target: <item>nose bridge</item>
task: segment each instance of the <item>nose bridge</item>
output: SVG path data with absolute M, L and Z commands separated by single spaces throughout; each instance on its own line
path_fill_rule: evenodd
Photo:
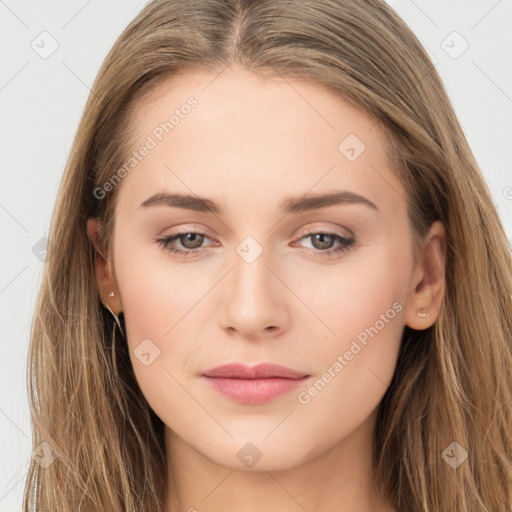
M 236 248 L 236 257 L 234 257 L 234 269 L 232 278 L 235 291 L 238 294 L 243 293 L 244 300 L 251 299 L 254 301 L 264 298 L 268 300 L 268 293 L 272 287 L 270 281 L 274 277 L 268 268 L 271 255 L 267 247 L 263 246 L 264 240 L 261 244 L 253 235 L 247 235 Z
M 270 269 L 272 257 L 271 252 L 253 236 L 249 235 L 245 237 L 235 249 L 236 253 L 233 257 L 233 270 L 228 278 L 228 287 L 222 316 L 225 327 L 230 327 L 243 332 L 247 335 L 253 336 L 269 327 L 280 327 L 283 319 L 283 298 L 278 288 L 280 284 Z

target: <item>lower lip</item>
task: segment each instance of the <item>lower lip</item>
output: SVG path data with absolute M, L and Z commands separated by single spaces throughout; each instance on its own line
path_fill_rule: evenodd
M 295 390 L 309 378 L 308 376 L 299 379 L 277 378 L 246 379 L 211 377 L 202 376 L 214 390 L 239 402 L 249 404 L 257 404 L 264 403 Z

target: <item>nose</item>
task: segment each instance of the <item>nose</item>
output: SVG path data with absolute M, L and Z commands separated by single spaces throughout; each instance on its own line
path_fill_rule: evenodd
M 222 300 L 219 313 L 219 319 L 221 327 L 231 332 L 231 334 L 237 333 L 246 338 L 275 337 L 285 330 L 289 318 L 287 306 L 287 290 L 281 279 L 276 276 L 276 270 L 269 266 L 269 261 L 264 250 L 254 261 L 249 262 L 237 254 L 234 258 L 234 266 L 224 280 Z

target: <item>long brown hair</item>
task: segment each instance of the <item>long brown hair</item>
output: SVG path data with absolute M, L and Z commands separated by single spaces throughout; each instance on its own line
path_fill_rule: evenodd
M 380 405 L 374 441 L 374 476 L 379 488 L 400 511 L 498 512 L 512 509 L 512 273 L 511 248 L 482 175 L 435 68 L 413 32 L 383 0 L 155 0 L 149 3 L 121 34 L 102 65 L 85 108 L 60 187 L 50 229 L 45 270 L 32 325 L 28 371 L 34 449 L 44 447 L 48 467 L 32 460 L 26 482 L 23 512 L 60 510 L 126 512 L 162 510 L 166 497 L 166 462 L 162 422 L 150 408 L 135 381 L 125 340 L 117 338 L 112 317 L 100 303 L 94 276 L 94 249 L 86 233 L 86 220 L 97 216 L 102 222 L 107 250 L 111 239 L 117 187 L 100 199 L 93 193 L 125 162 L 129 152 L 130 115 L 136 102 L 170 77 L 194 68 L 219 73 L 233 62 L 255 73 L 306 80 L 324 87 L 372 115 L 384 130 L 394 169 L 407 190 L 408 210 L 417 248 L 435 219 L 444 223 L 447 235 L 446 292 L 440 315 L 431 327 L 420 332 L 405 326 L 394 378 Z M 469 457 L 455 469 L 443 459 L 444 450 L 458 450 L 459 445 Z

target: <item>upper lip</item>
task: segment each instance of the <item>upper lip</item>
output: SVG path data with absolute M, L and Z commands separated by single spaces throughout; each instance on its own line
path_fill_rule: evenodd
M 308 376 L 306 373 L 298 371 L 273 363 L 262 363 L 252 367 L 239 363 L 227 364 L 215 367 L 203 373 L 204 376 L 211 377 L 233 378 L 244 379 L 278 378 L 299 379 Z

